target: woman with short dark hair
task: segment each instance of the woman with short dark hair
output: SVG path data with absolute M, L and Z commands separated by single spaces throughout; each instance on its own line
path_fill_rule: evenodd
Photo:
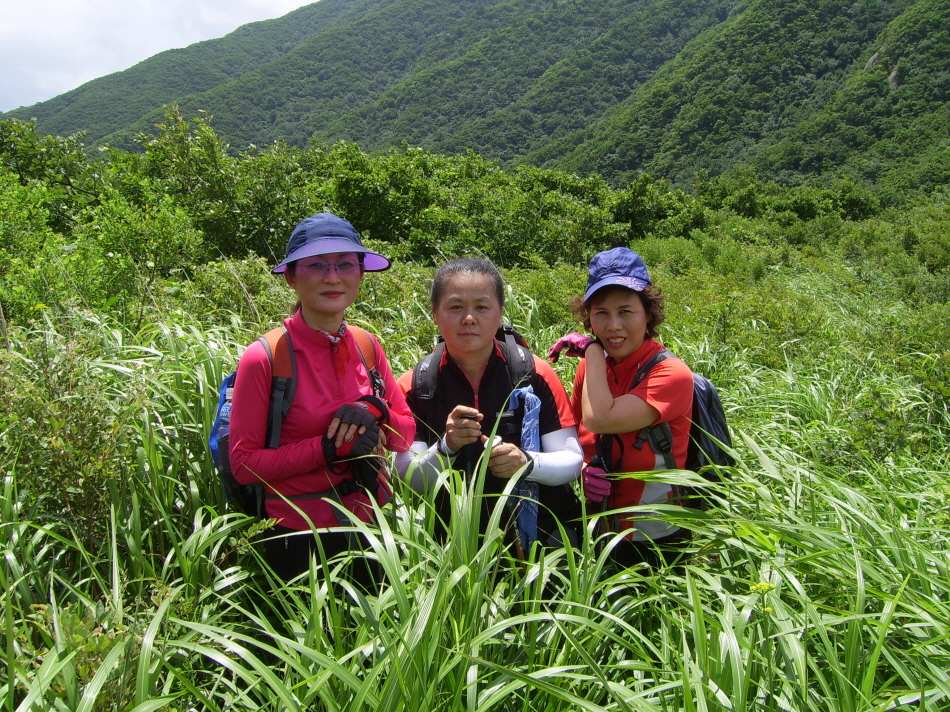
M 580 474 L 582 457 L 574 422 L 564 389 L 551 367 L 511 338 L 497 339 L 502 322 L 504 303 L 504 282 L 496 267 L 483 259 L 457 259 L 439 269 L 432 284 L 430 307 L 442 340 L 435 351 L 397 381 L 417 421 L 416 439 L 410 451 L 396 455 L 396 468 L 419 492 L 433 489 L 440 473 L 451 467 L 474 477 L 483 454 L 488 458 L 482 526 L 486 525 L 495 500 L 512 477 L 521 478 L 515 489 L 517 504 L 516 542 L 527 555 L 534 540 L 548 546 L 562 543 L 557 522 L 563 524 L 571 541 L 576 542 L 580 504 L 570 485 Z M 441 522 L 448 522 L 450 506 L 444 489 L 435 497 Z M 497 442 L 488 442 L 492 432 L 497 433 Z
M 574 311 L 594 337 L 574 333 L 559 340 L 549 352 L 553 361 L 561 354 L 583 357 L 576 374 L 571 402 L 588 466 L 583 471 L 583 488 L 588 501 L 609 511 L 641 505 L 678 503 L 676 488 L 668 484 L 635 477 L 636 473 L 685 467 L 693 399 L 693 375 L 685 363 L 674 357 L 656 362 L 644 376 L 641 369 L 665 348 L 655 339 L 664 317 L 662 296 L 651 280 L 642 258 L 629 248 L 619 247 L 597 254 L 590 262 L 588 285 L 584 295 L 573 300 Z M 611 530 L 624 533 L 624 538 L 612 551 L 613 558 L 624 567 L 643 562 L 656 566 L 662 560 L 671 562 L 681 555 L 678 545 L 688 538 L 690 533 L 652 512 L 629 512 L 607 518 Z M 652 427 L 668 422 L 672 438 L 672 462 L 667 462 L 663 452 L 654 452 L 652 440 L 644 437 Z

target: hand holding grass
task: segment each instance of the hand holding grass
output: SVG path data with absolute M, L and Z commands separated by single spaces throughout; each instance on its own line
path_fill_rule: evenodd
M 484 415 L 474 408 L 459 405 L 452 410 L 447 418 L 444 439 L 445 444 L 450 451 L 457 452 L 464 446 L 478 441 L 482 438 L 481 425 Z

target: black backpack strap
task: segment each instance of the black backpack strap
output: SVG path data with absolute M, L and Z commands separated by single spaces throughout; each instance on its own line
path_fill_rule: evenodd
M 441 429 L 435 428 L 432 422 L 435 418 L 435 396 L 438 378 L 438 372 L 445 350 L 445 342 L 439 342 L 433 351 L 422 359 L 414 368 L 412 379 L 412 393 L 417 412 L 421 414 L 421 419 L 417 414 L 418 425 L 417 436 L 422 435 L 430 446 Z
M 512 389 L 519 388 L 527 385 L 526 380 L 536 371 L 532 354 L 528 348 L 518 343 L 511 334 L 505 334 L 505 341 L 499 341 L 506 360 L 506 364 Z
M 648 441 L 654 453 L 660 455 L 663 460 L 663 469 L 677 469 L 672 451 L 673 445 L 673 440 L 669 422 L 662 422 L 662 423 L 642 429 L 640 437 Z
M 265 447 L 270 449 L 278 447 L 280 438 L 282 423 L 290 409 L 296 388 L 296 365 L 290 336 L 285 326 L 281 325 L 258 338 L 263 346 L 270 365 L 272 374 L 265 442 Z M 233 476 L 228 459 L 226 468 L 222 468 L 220 472 L 230 499 L 238 504 L 245 513 L 263 518 L 265 511 L 264 504 L 265 494 L 263 484 L 257 483 L 246 485 L 239 484 Z M 219 448 L 227 449 L 229 446 L 227 434 L 218 443 Z
M 296 387 L 296 366 L 290 334 L 284 325 L 269 332 L 260 338 L 270 361 L 272 373 L 272 380 L 265 447 L 276 448 L 279 444 L 282 422 L 290 410 Z
M 669 423 L 664 422 L 641 429 L 636 446 L 640 448 L 643 442 L 649 442 L 651 448 L 655 454 L 659 454 L 664 462 L 664 469 L 676 469 L 675 463 L 672 452 L 673 446 L 673 441 Z M 675 354 L 668 349 L 663 349 L 651 357 L 636 373 L 627 392 L 630 392 L 643 381 L 655 365 L 670 358 L 675 358 Z
M 650 358 L 636 373 L 627 391 L 630 392 L 643 381 L 655 365 L 669 358 L 675 358 L 675 355 L 668 349 L 663 349 Z

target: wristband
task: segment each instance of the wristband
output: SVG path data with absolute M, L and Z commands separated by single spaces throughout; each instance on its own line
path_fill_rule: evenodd
M 535 457 L 528 451 L 521 449 L 526 458 L 526 465 L 523 467 L 525 468 L 521 474 L 520 479 L 527 479 L 528 477 L 533 471 L 535 467 Z
M 377 422 L 381 422 L 388 421 L 389 417 L 389 409 L 386 403 L 380 398 L 374 395 L 365 395 L 357 399 L 356 403 L 362 403 L 368 405 L 368 410 L 374 417 Z

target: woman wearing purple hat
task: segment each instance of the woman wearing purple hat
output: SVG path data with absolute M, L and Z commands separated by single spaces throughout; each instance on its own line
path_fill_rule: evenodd
M 416 425 L 377 340 L 364 331 L 346 325 L 344 311 L 355 302 L 365 272 L 388 270 L 390 260 L 364 247 L 352 224 L 331 213 L 319 213 L 299 223 L 290 236 L 284 260 L 272 272 L 282 274 L 299 299 L 292 316 L 283 321 L 284 339 L 290 341 L 289 360 L 293 365 L 291 405 L 277 427 L 272 425 L 274 397 L 282 346 L 270 348 L 264 338 L 252 343 L 240 359 L 234 388 L 230 440 L 230 461 L 235 479 L 242 484 L 264 483 L 266 516 L 279 520 L 265 544 L 266 560 L 285 581 L 308 569 L 317 541 L 312 535 L 292 536 L 315 529 L 327 559 L 349 547 L 350 541 L 345 533 L 326 531 L 356 518 L 366 522 L 372 518 L 371 495 L 381 504 L 387 499 L 388 485 L 383 474 L 365 465 L 382 445 L 393 451 L 406 451 L 413 440 Z M 354 571 L 358 579 L 366 572 Z
M 691 371 L 679 358 L 650 361 L 665 349 L 656 339 L 659 325 L 664 321 L 663 298 L 653 285 L 641 256 L 626 247 L 619 247 L 597 254 L 590 263 L 587 291 L 572 301 L 572 310 L 595 338 L 577 333 L 563 337 L 551 349 L 550 358 L 555 361 L 560 354 L 583 357 L 576 374 L 571 404 L 588 464 L 582 476 L 586 498 L 609 511 L 640 505 L 677 503 L 675 488 L 667 483 L 648 481 L 629 475 L 614 477 L 607 473 L 636 473 L 685 467 L 694 389 Z M 644 562 L 656 567 L 662 561 L 673 562 L 680 554 L 677 545 L 689 537 L 689 532 L 650 512 L 629 512 L 606 519 L 612 530 L 626 535 L 611 552 L 615 561 L 624 567 Z M 672 464 L 647 433 L 666 422 L 672 437 Z

